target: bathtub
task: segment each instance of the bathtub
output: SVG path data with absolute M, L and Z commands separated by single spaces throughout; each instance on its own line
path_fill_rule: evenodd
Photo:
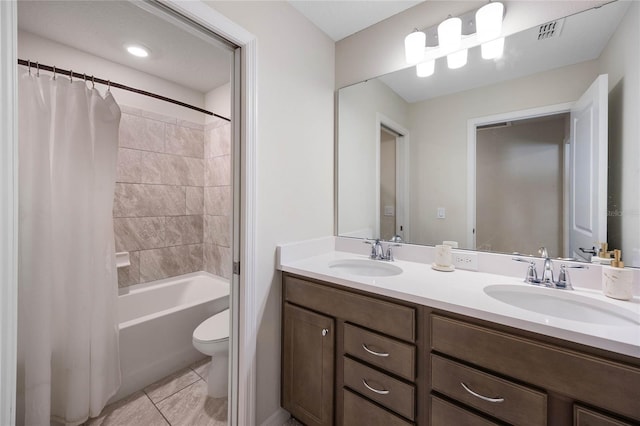
M 203 358 L 202 354 L 192 346 L 192 333 L 199 324 L 209 317 L 229 307 L 230 281 L 205 272 L 195 272 L 180 276 L 132 286 L 120 289 L 118 301 L 120 359 L 122 382 L 119 390 L 109 402 L 121 399 L 139 390 L 158 380 Z

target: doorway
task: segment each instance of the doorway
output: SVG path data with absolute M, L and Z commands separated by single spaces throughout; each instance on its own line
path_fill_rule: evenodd
M 238 286 L 237 283 L 237 276 L 234 276 L 235 285 L 231 287 L 236 288 L 235 293 L 232 289 L 232 299 L 236 301 L 231 303 L 234 304 L 239 303 L 239 295 L 237 291 Z M 228 221 L 229 223 L 233 222 L 235 226 L 234 225 L 234 229 L 240 228 L 238 219 L 239 217 L 239 211 L 235 210 L 233 215 L 234 219 L 231 221 Z M 230 175 L 237 179 L 241 174 L 237 167 L 233 167 L 229 166 L 229 172 L 234 171 L 234 173 L 230 173 Z M 240 106 L 238 101 L 239 97 L 237 96 L 235 104 L 235 108 L 229 108 L 230 112 L 232 109 L 238 118 L 239 116 L 238 111 L 240 110 Z M 238 147 L 234 148 L 235 144 L 231 149 L 237 157 L 234 160 L 236 165 L 240 163 L 239 156 L 236 154 L 240 151 Z M 231 140 L 236 141 L 236 144 L 239 143 L 239 137 L 237 137 L 238 132 L 240 127 L 238 123 L 234 126 L 233 126 L 236 137 Z M 238 257 L 231 253 L 228 257 L 228 268 L 231 272 L 232 268 L 231 263 L 232 259 L 234 260 Z M 233 59 L 232 63 L 239 65 L 239 55 L 231 53 L 231 56 L 235 59 Z M 239 252 L 240 248 L 238 245 L 234 244 L 232 248 L 231 246 L 229 252 Z M 239 326 L 235 320 L 233 326 L 234 331 L 233 335 L 237 336 Z M 239 186 L 235 181 L 232 186 L 236 190 L 232 193 L 239 193 Z M 239 85 L 239 67 L 238 67 L 234 76 Z M 236 87 L 235 89 L 230 90 L 230 93 L 237 95 L 239 94 L 240 90 Z M 238 351 L 236 350 L 231 352 L 235 352 L 235 361 L 231 361 L 237 366 L 238 365 L 237 356 Z M 176 16 L 174 15 L 168 19 L 167 25 L 171 25 L 168 21 L 176 21 Z M 236 404 L 230 404 L 231 410 L 229 410 L 233 413 L 234 410 L 233 407 L 236 407 Z M 237 415 L 232 414 L 230 420 L 233 422 L 232 418 L 233 419 L 237 417 Z M 238 238 L 239 232 L 234 232 L 235 238 Z M 239 314 L 237 310 L 236 313 L 233 317 L 237 318 Z M 203 28 L 197 25 L 195 26 L 199 29 L 195 32 Z M 231 233 L 231 226 L 228 226 L 229 230 L 229 233 Z M 53 23 L 50 18 L 48 24 Z M 188 9 L 191 7 L 185 6 L 184 9 Z M 233 386 L 234 389 L 235 387 L 237 392 L 237 385 Z M 55 63 L 61 63 L 61 61 L 55 61 Z M 238 203 L 232 203 L 237 207 Z M 68 27 L 64 30 L 68 32 Z M 233 197 L 234 201 L 237 197 Z M 249 266 L 249 262 L 247 262 L 247 266 Z M 72 6 L 77 6 L 77 3 Z M 31 58 L 35 61 L 37 59 Z M 82 70 L 86 70 L 83 67 Z M 228 237 L 229 239 L 232 237 Z M 180 122 L 183 124 L 185 123 Z M 231 72 L 228 73 L 231 74 Z M 112 2 L 107 2 L 110 3 Z M 145 113 L 140 113 L 143 114 Z M 154 117 L 157 118 L 159 117 Z M 158 120 L 161 121 L 163 120 Z M 189 120 L 184 120 L 187 121 Z M 188 128 L 188 123 L 187 126 Z M 171 153 L 174 154 L 176 153 Z
M 409 216 L 409 150 L 410 136 L 408 130 L 389 118 L 378 113 L 376 121 L 376 215 L 374 236 L 383 240 L 408 241 L 410 233 Z

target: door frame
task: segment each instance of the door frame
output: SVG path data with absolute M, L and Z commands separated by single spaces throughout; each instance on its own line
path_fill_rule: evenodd
M 476 150 L 477 144 L 476 137 L 477 127 L 485 125 L 489 125 L 509 121 L 515 121 L 546 116 L 570 112 L 573 102 L 563 103 L 515 111 L 468 119 L 467 124 L 467 227 L 466 231 L 467 235 L 467 246 L 464 248 L 475 250 L 476 244 L 476 235 L 475 231 L 476 223 Z M 568 213 L 564 211 L 564 217 Z
M 380 189 L 381 175 L 380 171 L 381 159 L 381 142 L 380 133 L 383 127 L 397 134 L 396 143 L 396 234 L 398 231 L 398 216 L 402 220 L 404 241 L 410 241 L 410 211 L 409 204 L 410 200 L 409 193 L 409 171 L 410 133 L 408 129 L 386 116 L 380 113 L 376 113 L 376 120 L 375 125 L 376 133 L 375 172 L 375 207 L 376 205 L 374 236 L 380 238 L 380 205 L 381 201 L 380 196 Z
M 255 381 L 258 310 L 256 304 L 256 240 L 256 173 L 257 119 L 257 41 L 255 36 L 202 1 L 165 0 L 164 4 L 175 12 L 229 40 L 240 47 L 242 67 L 240 76 L 241 108 L 235 129 L 240 132 L 234 136 L 240 147 L 240 201 L 242 208 L 240 215 L 240 260 L 242 269 L 237 290 L 237 326 L 231 330 L 234 343 L 230 348 L 233 370 L 230 377 L 237 380 L 230 396 L 229 424 L 255 424 L 256 385 Z M 17 345 L 17 290 L 18 208 L 17 155 L 18 145 L 17 118 L 17 2 L 0 2 L 0 41 L 1 45 L 0 70 L 0 155 L 0 283 L 0 338 L 3 343 L 0 347 L 0 424 L 15 424 L 15 404 Z

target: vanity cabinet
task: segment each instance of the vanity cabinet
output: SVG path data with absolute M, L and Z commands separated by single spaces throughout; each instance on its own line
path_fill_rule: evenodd
M 307 425 L 328 426 L 333 424 L 333 411 L 334 355 L 335 347 L 334 340 L 335 328 L 333 319 L 292 305 L 286 304 L 284 308 L 282 359 L 283 359 L 282 382 L 282 403 L 290 412 Z
M 334 376 L 322 383 L 331 383 L 333 404 L 327 403 L 327 410 L 332 409 L 331 424 L 350 426 L 394 425 L 405 426 L 425 423 L 421 419 L 426 408 L 419 408 L 418 400 L 426 394 L 426 380 L 419 380 L 425 373 L 419 367 L 418 355 L 424 351 L 425 343 L 421 335 L 420 306 L 355 291 L 342 290 L 327 284 L 285 273 L 283 277 L 283 383 L 282 404 L 295 418 L 308 425 L 326 424 L 318 421 L 317 398 L 326 396 L 320 389 L 322 385 L 316 378 L 326 373 L 328 365 L 335 366 Z M 300 320 L 294 316 L 299 312 L 310 313 L 327 321 L 321 324 L 335 324 L 335 333 L 331 334 L 334 364 L 320 361 L 318 357 L 308 352 L 318 351 L 318 337 L 291 337 Z M 292 400 L 292 392 L 301 394 L 307 381 L 312 395 L 302 403 Z M 297 366 L 296 362 L 305 363 L 304 359 L 296 361 L 303 353 L 312 358 L 305 367 Z M 317 333 L 323 325 L 318 325 L 316 330 L 308 329 L 309 333 Z M 316 346 L 314 349 L 298 348 L 298 345 Z M 314 416 L 309 416 L 309 407 L 313 407 Z M 325 343 L 323 348 L 328 348 L 330 343 Z
M 296 418 L 307 425 L 384 426 L 432 425 L 437 426 L 467 425 L 586 426 L 640 426 L 640 360 L 542 335 L 449 312 L 351 289 L 333 284 L 283 273 L 283 308 L 282 405 Z
M 567 345 L 550 342 L 542 336 L 531 337 L 514 329 L 506 331 L 504 327 L 449 317 L 444 314 L 431 314 L 431 363 L 432 391 L 441 394 L 470 409 L 514 425 L 617 425 L 640 424 L 640 365 L 621 362 L 590 353 L 576 350 Z M 595 411 L 581 408 L 580 404 L 598 407 Z

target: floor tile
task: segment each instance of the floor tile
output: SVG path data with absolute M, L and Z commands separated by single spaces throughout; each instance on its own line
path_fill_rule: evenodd
M 192 369 L 206 382 L 208 378 L 209 368 L 211 364 L 211 357 L 206 357 L 206 358 L 191 365 L 190 368 Z
M 158 403 L 157 407 L 171 424 L 173 426 L 227 426 L 227 398 L 214 399 L 207 396 L 207 385 L 205 381 L 199 379 L 199 381 Z
M 122 400 L 105 407 L 101 415 L 86 422 L 85 426 L 129 426 L 134 425 L 157 426 L 167 426 L 168 424 L 158 410 L 147 396 L 142 392 L 137 392 Z
M 303 425 L 293 418 L 289 418 L 283 425 L 284 426 L 303 426 Z
M 183 389 L 201 379 L 200 376 L 195 372 L 189 368 L 185 368 L 145 388 L 144 391 L 149 397 L 153 403 L 157 403 Z

